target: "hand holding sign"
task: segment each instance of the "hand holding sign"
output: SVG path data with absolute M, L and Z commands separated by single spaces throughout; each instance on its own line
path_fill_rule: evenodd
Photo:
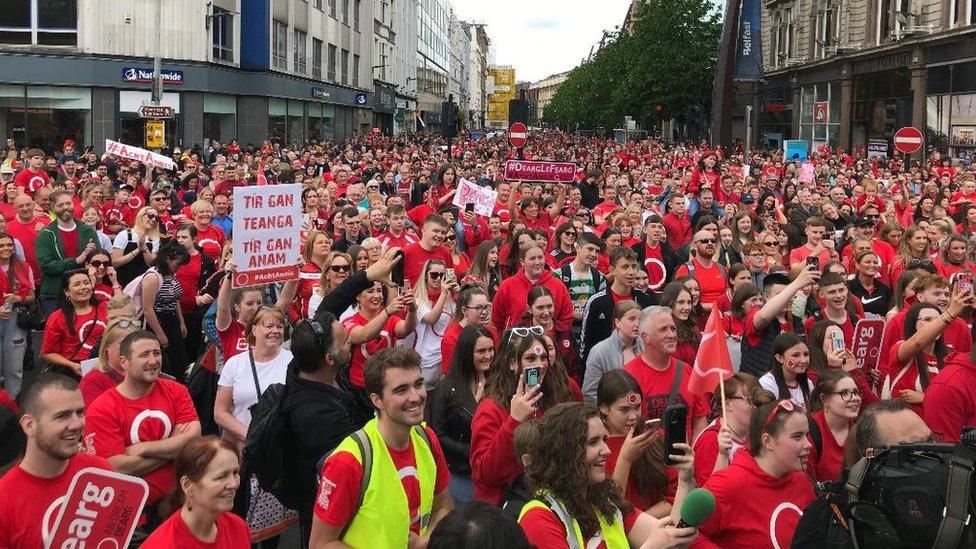
M 80 547 L 121 548 L 127 547 L 141 514 L 149 493 L 148 485 L 143 479 L 97 468 L 86 468 L 79 471 L 73 479 L 50 534 L 45 540 L 46 548 Z

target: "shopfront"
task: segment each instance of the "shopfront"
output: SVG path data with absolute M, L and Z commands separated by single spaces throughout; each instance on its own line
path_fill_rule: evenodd
M 938 66 L 929 68 L 928 73 L 926 105 L 927 135 L 930 145 L 943 153 L 956 157 L 972 157 L 976 152 L 976 61 Z
M 92 97 L 90 88 L 75 87 L 29 86 L 0 84 L 0 134 L 13 139 L 18 147 L 39 147 L 45 150 L 53 150 L 60 147 L 66 139 L 73 139 L 80 149 L 92 143 Z
M 237 98 L 231 95 L 205 93 L 203 97 L 203 134 L 207 140 L 217 140 L 226 143 L 237 138 Z
M 373 109 L 373 119 L 372 126 L 380 129 L 383 135 L 392 136 L 394 131 L 394 118 L 396 111 L 396 94 L 394 88 L 378 82 L 374 82 Z

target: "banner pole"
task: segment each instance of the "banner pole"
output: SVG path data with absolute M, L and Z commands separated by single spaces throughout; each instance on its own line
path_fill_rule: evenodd
M 721 404 L 722 421 L 723 425 L 727 425 L 726 414 L 726 397 L 725 393 L 724 382 L 722 372 L 717 372 L 719 379 L 720 400 Z

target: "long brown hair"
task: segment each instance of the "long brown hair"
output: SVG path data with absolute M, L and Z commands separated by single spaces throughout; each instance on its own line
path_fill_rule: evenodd
M 539 431 L 539 437 L 534 446 L 526 472 L 533 487 L 548 492 L 564 504 L 571 517 L 577 521 L 584 539 L 588 539 L 600 530 L 598 512 L 608 521 L 612 521 L 618 508 L 624 515 L 633 511 L 633 506 L 624 499 L 615 483 L 609 477 L 595 485 L 590 483 L 586 458 L 589 420 L 600 416 L 595 408 L 578 402 L 570 402 L 557 405 L 545 412 Z
M 486 381 L 485 396 L 491 398 L 504 409 L 510 409 L 511 400 L 516 391 L 521 373 L 521 358 L 534 342 L 546 349 L 547 345 L 541 336 L 530 334 L 524 337 L 517 336 L 512 329 L 504 331 L 502 338 L 503 344 L 496 356 L 491 368 L 491 373 Z M 569 385 L 568 374 L 559 361 L 555 361 L 547 369 L 542 382 L 542 397 L 537 405 L 541 411 L 559 403 L 577 400 Z M 515 370 L 511 370 L 514 364 Z

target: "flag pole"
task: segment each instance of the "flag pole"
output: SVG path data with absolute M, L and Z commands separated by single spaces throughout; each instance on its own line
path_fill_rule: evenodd
M 723 376 L 721 372 L 717 372 L 719 379 L 720 400 L 721 404 L 722 422 L 723 425 L 727 425 L 726 414 L 726 398 L 724 384 Z

